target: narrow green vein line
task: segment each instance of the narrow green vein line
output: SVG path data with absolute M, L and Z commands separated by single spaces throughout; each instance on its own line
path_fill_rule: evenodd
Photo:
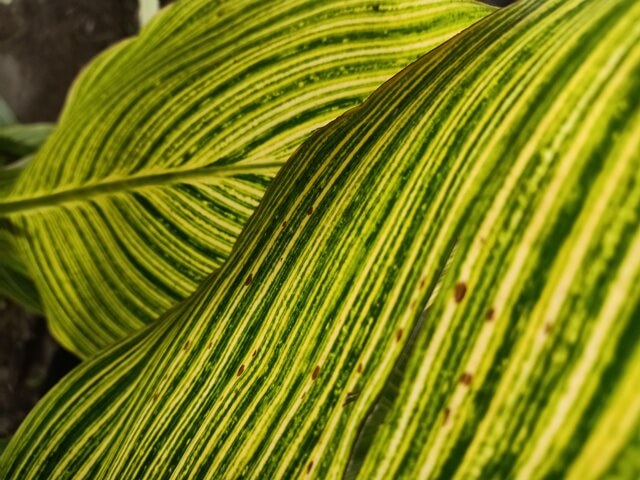
M 45 193 L 19 200 L 0 202 L 0 216 L 29 213 L 33 213 L 40 210 L 58 207 L 64 204 L 92 199 L 97 197 L 127 192 L 147 187 L 164 186 L 195 180 L 225 178 L 243 174 L 266 175 L 272 176 L 283 165 L 279 163 L 265 163 L 258 165 L 214 166 L 201 167 L 189 170 L 185 170 L 120 179 L 109 180 L 68 190 Z

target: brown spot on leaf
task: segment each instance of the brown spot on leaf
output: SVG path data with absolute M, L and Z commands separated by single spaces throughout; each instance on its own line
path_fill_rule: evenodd
M 244 373 L 245 366 L 244 364 L 240 366 L 238 370 L 237 375 L 238 376 L 242 375 L 243 371 Z
M 448 408 L 445 408 L 443 413 L 444 415 L 443 421 L 443 425 L 446 425 L 449 419 L 451 412 L 450 408 L 446 407 Z
M 159 395 L 158 392 L 155 392 L 153 395 L 152 400 L 155 402 L 157 399 Z
M 403 331 L 402 327 L 401 329 L 400 327 L 396 332 L 396 340 L 399 341 L 402 339 Z
M 287 223 L 285 220 L 282 224 L 282 227 L 283 229 L 286 228 Z
M 373 11 L 378 12 L 380 11 L 380 7 L 379 4 L 376 4 L 372 5 L 372 7 Z
M 460 303 L 464 298 L 466 294 L 467 290 L 467 285 L 463 282 L 458 282 L 455 287 L 454 290 L 454 299 L 456 303 Z
M 307 215 L 310 216 L 313 212 L 313 206 L 310 206 L 307 211 Z
M 186 341 L 184 345 L 183 349 L 186 350 L 188 349 L 190 345 L 190 341 Z
M 245 286 L 248 286 L 252 283 L 253 277 L 252 273 L 251 275 L 250 273 L 245 282 Z
M 359 363 L 357 367 L 357 371 L 358 373 L 362 373 L 363 369 L 363 364 L 361 363 Z
M 360 393 L 355 391 L 353 392 L 348 392 L 348 393 L 342 406 L 344 407 L 351 403 L 352 403 L 358 398 L 359 394 Z
M 308 474 L 311 470 L 313 466 L 313 461 L 310 461 L 307 467 L 307 472 Z
M 544 329 L 545 334 L 547 334 L 548 335 L 552 333 L 553 328 L 552 324 L 548 323 L 546 323 Z
M 470 373 L 466 372 L 465 372 L 461 375 L 460 382 L 464 385 L 468 386 L 470 385 L 472 380 L 472 376 Z
M 252 357 L 255 357 L 257 353 L 257 350 L 254 350 L 252 354 Z
M 212 347 L 212 342 L 209 342 L 207 346 L 207 348 L 209 351 Z
M 487 318 L 486 316 L 487 321 L 491 321 L 494 319 L 495 315 L 495 310 L 492 308 L 490 308 L 487 313 Z
M 315 380 L 319 375 L 320 371 L 320 367 L 317 365 L 316 365 L 312 373 L 312 380 Z
M 423 277 L 421 280 L 420 284 L 420 288 L 424 288 L 426 281 L 426 277 Z

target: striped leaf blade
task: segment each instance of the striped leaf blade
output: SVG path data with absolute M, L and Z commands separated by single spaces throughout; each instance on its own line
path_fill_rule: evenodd
M 142 478 L 252 477 L 385 478 L 637 478 L 640 362 L 640 106 L 640 4 L 632 0 L 552 0 L 520 3 L 483 20 L 394 77 L 362 104 L 309 139 L 279 173 L 219 274 L 205 281 L 194 295 L 155 324 L 79 367 L 35 409 L 5 452 L 0 472 L 7 477 Z
M 491 11 L 490 7 L 470 1 L 430 0 L 342 1 L 289 0 L 282 2 L 256 0 L 215 2 L 198 0 L 180 2 L 159 13 L 135 40 L 125 41 L 98 58 L 83 74 L 72 92 L 56 132 L 28 167 L 6 199 L 0 201 L 0 214 L 25 234 L 14 240 L 37 285 L 52 332 L 62 344 L 84 358 L 148 323 L 192 292 L 202 279 L 225 261 L 238 234 L 281 165 L 310 133 L 358 103 L 398 70 Z

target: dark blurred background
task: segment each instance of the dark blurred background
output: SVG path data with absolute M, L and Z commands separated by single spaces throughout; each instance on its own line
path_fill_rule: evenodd
M 14 0 L 9 4 L 0 4 L 0 92 L 21 122 L 54 121 L 61 109 L 67 89 L 80 68 L 99 52 L 122 38 L 135 34 L 138 29 L 137 13 L 139 0 Z
M 121 39 L 135 34 L 139 29 L 138 0 L 0 0 L 0 95 L 14 112 L 19 121 L 25 123 L 56 120 L 61 110 L 68 88 L 80 69 L 102 50 Z M 59 346 L 48 333 L 44 319 L 30 314 L 5 299 L 0 298 L 0 450 L 38 399 L 74 366 L 78 364 L 78 360 Z M 511 3 L 515 0 L 486 0 L 492 5 L 503 6 Z M 165 5 L 172 0 L 161 0 L 159 5 Z

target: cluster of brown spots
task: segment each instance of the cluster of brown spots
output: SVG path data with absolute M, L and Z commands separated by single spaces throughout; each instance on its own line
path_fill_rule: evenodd
M 313 206 L 310 206 L 307 211 L 307 215 L 310 216 L 313 212 Z
M 460 382 L 464 385 L 468 386 L 470 385 L 472 380 L 472 376 L 470 373 L 466 372 L 465 372 L 461 375 L 460 380 Z
M 241 374 L 244 372 L 245 366 L 243 363 L 239 368 L 237 374 L 237 376 L 243 375 Z
M 251 275 L 250 273 L 245 282 L 245 286 L 248 286 L 252 283 L 253 277 L 252 273 Z
M 487 321 L 491 321 L 493 320 L 495 316 L 495 312 L 494 308 L 490 308 L 487 313 L 487 318 L 486 316 Z
M 359 363 L 357 367 L 357 371 L 358 373 L 362 373 L 363 369 L 363 364 L 361 363 Z
M 312 468 L 314 463 L 312 462 L 314 461 L 310 461 L 307 467 L 307 473 L 309 473 L 310 472 Z
M 319 375 L 320 371 L 320 367 L 317 365 L 316 365 L 312 373 L 312 380 L 315 380 Z
M 449 419 L 451 412 L 450 408 L 446 407 L 448 408 L 445 408 L 443 413 L 444 415 L 443 421 L 443 425 L 446 425 Z
M 467 285 L 463 282 L 459 282 L 455 285 L 454 292 L 454 299 L 456 303 L 460 303 L 464 298 L 466 294 L 467 290 Z
M 399 342 L 402 338 L 403 333 L 403 329 L 401 328 L 399 328 L 396 332 L 396 341 L 398 341 Z
M 183 349 L 186 350 L 188 349 L 190 345 L 190 341 L 187 340 L 184 345 Z

